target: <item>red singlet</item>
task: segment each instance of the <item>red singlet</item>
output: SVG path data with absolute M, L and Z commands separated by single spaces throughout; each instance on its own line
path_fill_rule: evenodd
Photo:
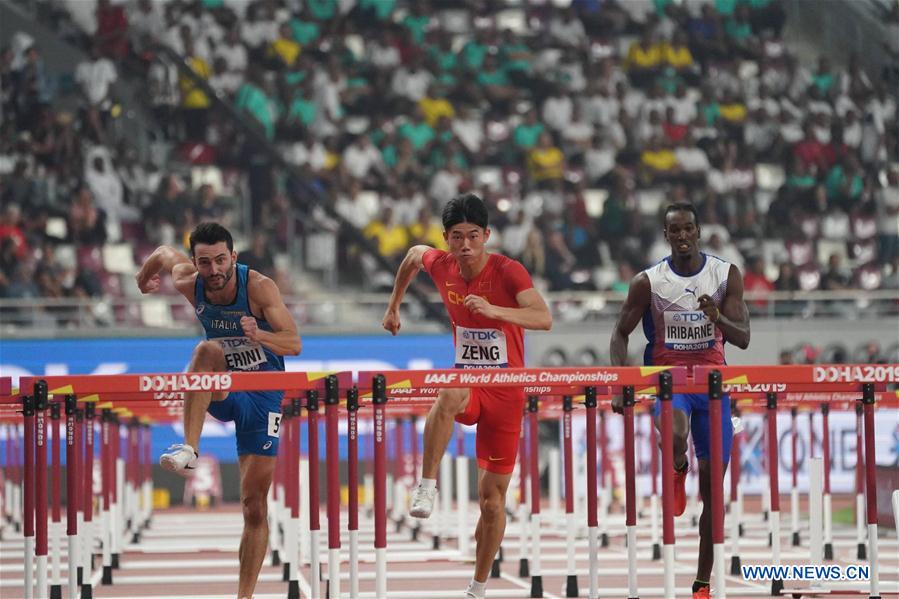
M 530 275 L 519 262 L 498 254 L 489 254 L 487 264 L 473 280 L 467 281 L 462 277 L 459 264 L 452 254 L 432 248 L 423 255 L 423 265 L 440 292 L 453 326 L 455 351 L 455 368 L 524 367 L 524 335 L 522 327 L 502 321 L 475 315 L 462 304 L 466 296 L 472 294 L 484 297 L 491 305 L 518 308 L 517 294 L 533 287 Z M 478 465 L 482 469 L 500 474 L 507 474 L 513 471 L 518 448 L 524 399 L 524 389 L 471 388 L 466 410 L 455 418 L 458 422 L 469 425 L 478 423 L 476 441 Z

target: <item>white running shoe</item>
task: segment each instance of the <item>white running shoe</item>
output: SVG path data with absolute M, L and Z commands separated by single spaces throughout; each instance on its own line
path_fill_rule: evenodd
M 409 512 L 410 516 L 417 518 L 424 519 L 428 518 L 432 512 L 437 494 L 437 488 L 429 489 L 424 489 L 420 486 L 417 486 L 412 493 L 411 502 L 411 506 Z
M 161 466 L 167 470 L 185 477 L 192 476 L 198 459 L 198 454 L 191 445 L 181 444 L 176 444 L 169 447 L 167 451 L 161 455 L 159 462 Z
M 736 416 L 732 416 L 733 434 L 738 434 L 744 430 L 743 424 L 741 418 Z
M 480 594 L 474 589 L 473 590 L 471 582 L 466 590 L 464 595 L 465 599 L 485 599 L 486 593 L 485 594 L 486 589 L 483 589 Z

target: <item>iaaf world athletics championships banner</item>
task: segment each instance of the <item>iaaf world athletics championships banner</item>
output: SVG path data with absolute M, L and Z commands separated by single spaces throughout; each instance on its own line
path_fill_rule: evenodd
M 831 467 L 831 493 L 853 493 L 855 489 L 856 442 L 856 416 L 854 412 L 831 411 L 829 418 Z M 762 414 L 744 414 L 742 420 L 744 429 L 740 434 L 742 461 L 741 484 L 745 494 L 758 494 L 770 484 L 764 462 L 766 425 Z M 878 465 L 899 466 L 899 410 L 878 409 L 875 413 L 875 451 Z M 651 494 L 650 417 L 638 414 L 635 421 L 635 445 L 638 493 L 644 495 Z M 779 483 L 782 494 L 790 491 L 792 478 L 791 416 L 787 411 L 777 414 L 778 442 Z M 624 476 L 623 433 L 622 417 L 608 410 L 605 417 L 608 437 L 609 456 L 617 485 L 623 486 Z M 800 491 L 807 491 L 810 432 L 808 412 L 800 411 L 797 420 L 798 441 L 797 446 L 798 484 Z M 586 434 L 584 414 L 575 412 L 572 422 L 573 453 L 579 457 L 576 489 L 586 491 Z M 822 458 L 821 417 L 819 409 L 814 418 L 813 457 Z M 729 485 L 730 468 L 724 481 Z M 695 477 L 691 477 L 690 484 L 696 485 Z M 661 493 L 661 479 L 657 487 Z

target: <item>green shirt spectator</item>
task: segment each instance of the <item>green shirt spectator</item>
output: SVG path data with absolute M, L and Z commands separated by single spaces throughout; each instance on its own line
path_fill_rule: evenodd
M 513 139 L 517 147 L 524 149 L 530 149 L 536 146 L 538 140 L 545 129 L 542 123 L 534 122 L 536 123 L 521 123 L 513 130 Z
M 237 91 L 236 102 L 236 108 L 240 111 L 248 112 L 264 129 L 266 137 L 271 141 L 274 137 L 274 126 L 276 118 L 275 110 L 268 97 L 264 91 L 252 83 L 246 83 Z
M 307 72 L 303 71 L 290 71 L 284 75 L 284 80 L 287 85 L 291 87 L 295 87 L 300 85 L 306 80 L 307 76 Z
M 500 49 L 500 56 L 503 69 L 507 72 L 517 71 L 527 73 L 531 71 L 531 61 L 520 56 L 530 54 L 530 48 L 524 43 L 514 41 L 511 43 L 502 45 Z
M 304 21 L 297 18 L 293 18 L 288 23 L 294 38 L 300 45 L 305 46 L 317 40 L 320 35 L 320 29 L 317 23 L 310 21 Z
M 738 0 L 715 0 L 714 5 L 715 9 L 719 15 L 729 17 L 733 15 L 736 9 L 737 3 L 738 5 Z
M 408 122 L 404 124 L 399 128 L 398 133 L 402 136 L 410 140 L 414 149 L 419 150 L 423 148 L 435 138 L 435 132 L 433 128 L 423 121 L 416 123 Z
M 457 55 L 451 50 L 445 51 L 437 47 L 429 47 L 429 54 L 431 59 L 439 71 L 450 71 L 456 68 L 458 62 Z
M 700 111 L 704 118 L 707 125 L 713 126 L 721 116 L 720 106 L 716 100 L 700 106 Z
M 315 119 L 317 114 L 317 105 L 313 102 L 302 97 L 298 96 L 292 101 L 287 118 L 290 121 L 299 121 L 305 126 L 310 126 Z
M 396 166 L 397 162 L 397 148 L 394 144 L 390 144 L 383 148 L 381 151 L 383 161 L 386 166 L 392 169 Z
M 462 49 L 462 54 L 465 65 L 469 68 L 476 71 L 480 69 L 483 63 L 488 50 L 487 46 L 481 43 L 476 39 L 472 39 L 465 44 Z
M 420 15 L 409 14 L 402 20 L 402 25 L 408 29 L 412 39 L 416 45 L 420 46 L 424 44 L 426 31 L 428 25 L 430 21 L 430 17 L 424 14 Z
M 396 4 L 396 0 L 359 0 L 358 7 L 362 10 L 373 10 L 377 18 L 382 21 L 388 20 L 394 11 Z
M 335 17 L 337 9 L 337 0 L 307 0 L 307 5 L 308 9 L 314 18 L 320 21 L 326 21 Z
M 834 74 L 827 72 L 829 73 L 817 73 L 812 76 L 812 83 L 821 93 L 825 97 L 832 87 L 835 81 Z
M 728 35 L 736 41 L 744 41 L 752 35 L 752 28 L 750 22 L 742 22 L 735 19 L 728 19 L 725 26 L 725 30 Z
M 498 69 L 491 69 L 493 70 L 479 72 L 476 79 L 481 86 L 508 86 L 509 81 L 505 71 Z

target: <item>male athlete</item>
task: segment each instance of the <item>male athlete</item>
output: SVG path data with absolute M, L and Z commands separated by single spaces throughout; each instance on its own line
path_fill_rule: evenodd
M 453 326 L 456 368 L 524 367 L 523 329 L 550 330 L 552 315 L 524 267 L 516 261 L 484 250 L 490 235 L 486 205 L 478 196 L 469 193 L 456 197 L 445 206 L 442 217 L 448 252 L 421 245 L 411 247 L 399 268 L 390 300 L 382 325 L 395 336 L 401 327 L 399 309 L 406 290 L 419 270 L 424 269 L 431 277 L 440 292 Z M 505 526 L 505 496 L 517 454 L 524 403 L 524 389 L 471 389 L 442 389 L 426 420 L 421 484 L 413 492 L 410 516 L 426 519 L 431 513 L 437 492 L 436 479 L 440 460 L 452 434 L 454 420 L 469 425 L 477 423 L 476 449 L 479 472 L 478 490 L 481 513 L 475 532 L 477 545 L 475 571 L 465 597 L 480 599 L 485 596 L 485 586 L 492 562 L 503 538 Z
M 612 366 L 627 364 L 628 337 L 641 319 L 648 342 L 644 354 L 644 364 L 652 365 L 689 366 L 704 364 L 725 365 L 724 343 L 729 342 L 742 349 L 748 348 L 750 338 L 749 314 L 743 299 L 743 279 L 738 267 L 699 251 L 700 230 L 696 208 L 685 202 L 667 206 L 664 219 L 664 234 L 671 247 L 670 256 L 634 277 L 611 338 L 610 349 Z M 699 465 L 700 492 L 703 504 L 700 520 L 700 539 L 697 573 L 693 586 L 693 598 L 708 598 L 710 594 L 710 575 L 714 562 L 710 504 L 709 441 L 710 437 L 708 395 L 675 394 L 673 398 L 674 501 L 675 516 L 683 515 L 686 505 L 685 481 L 688 465 L 686 456 L 688 431 L 692 436 Z M 722 403 L 723 461 L 725 471 L 728 463 L 733 433 L 729 400 L 723 398 Z M 615 412 L 622 413 L 622 397 L 616 397 L 612 404 Z M 660 403 L 655 404 L 656 426 L 659 427 Z
M 149 257 L 136 276 L 138 286 L 144 294 L 159 290 L 161 272 L 171 273 L 176 289 L 191 302 L 208 338 L 195 347 L 189 368 L 190 372 L 253 371 L 284 371 L 283 355 L 298 355 L 301 349 L 301 341 L 295 324 L 272 280 L 236 261 L 237 257 L 230 232 L 216 223 L 201 223 L 190 234 L 192 260 L 174 248 L 161 246 Z M 239 552 L 240 567 L 238 599 L 252 597 L 267 546 L 268 532 L 266 500 L 276 461 L 283 391 L 259 391 L 255 392 L 189 392 L 184 395 L 184 443 L 171 446 L 160 458 L 160 464 L 166 469 L 184 476 L 190 475 L 196 463 L 201 433 L 207 411 L 219 420 L 235 422 L 244 526 Z

